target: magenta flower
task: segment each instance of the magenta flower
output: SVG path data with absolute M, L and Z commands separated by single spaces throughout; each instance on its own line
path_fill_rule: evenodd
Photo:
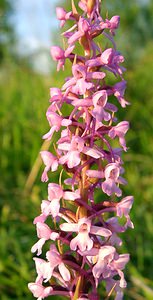
M 68 12 L 68 14 L 65 9 L 61 7 L 56 7 L 56 11 L 57 19 L 60 20 L 60 27 L 63 27 L 66 21 L 67 20 L 71 19 L 72 12 Z
M 124 172 L 123 166 L 122 151 L 127 151 L 125 136 L 129 128 L 129 121 L 122 120 L 118 123 L 117 114 L 119 108 L 115 105 L 117 100 L 123 109 L 129 104 L 124 97 L 126 82 L 123 77 L 125 70 L 123 66 L 124 58 L 118 50 L 113 37 L 120 22 L 120 17 L 116 15 L 104 20 L 100 14 L 100 0 L 80 0 L 78 6 L 83 11 L 81 15 L 73 0 L 72 1 L 72 11 L 68 12 L 63 7 L 57 7 L 56 12 L 61 28 L 69 19 L 73 24 L 63 34 L 64 40 L 64 49 L 58 46 L 51 47 L 51 56 L 57 64 L 57 71 L 64 68 L 67 59 L 71 65 L 70 73 L 63 83 L 61 88 L 51 87 L 49 105 L 46 115 L 50 128 L 43 138 L 47 140 L 52 140 L 53 134 L 58 134 L 59 139 L 54 142 L 54 151 L 41 151 L 41 157 L 45 166 L 41 178 L 43 182 L 48 182 L 48 196 L 41 202 L 41 213 L 33 220 L 36 227 L 38 239 L 31 250 L 39 256 L 48 246 L 46 254 L 42 258 L 34 257 L 37 275 L 35 283 L 29 283 L 28 287 L 36 298 L 40 300 L 53 295 L 60 295 L 72 300 L 99 300 L 98 284 L 103 282 L 109 297 L 110 293 L 114 293 L 114 300 L 123 300 L 123 288 L 127 287 L 123 271 L 129 260 L 129 254 L 119 254 L 119 249 L 122 245 L 121 235 L 130 227 L 134 227 L 129 215 L 133 202 L 133 196 L 127 196 L 121 199 L 122 193 L 121 187 L 127 183 L 122 176 Z M 58 183 L 49 181 L 50 173 L 60 170 Z M 98 43 L 96 37 L 102 36 L 107 41 L 102 44 Z M 114 140 L 118 142 L 121 148 L 114 148 Z M 77 53 L 78 46 L 83 50 Z M 112 75 L 116 81 L 112 84 Z M 123 224 L 119 225 L 122 217 Z M 95 196 L 99 189 L 98 197 Z M 108 44 L 109 48 L 103 48 Z

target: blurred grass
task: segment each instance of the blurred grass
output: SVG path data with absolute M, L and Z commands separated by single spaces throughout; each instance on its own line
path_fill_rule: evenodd
M 1 85 L 0 92 L 2 101 L 0 108 L 0 134 L 1 138 L 0 149 L 1 153 L 0 160 L 1 171 L 0 190 L 0 223 L 1 227 L 0 268 L 0 294 L 2 300 L 16 299 L 23 300 L 29 300 L 33 298 L 27 287 L 27 283 L 35 279 L 34 265 L 30 249 L 36 240 L 35 228 L 32 223 L 33 218 L 39 214 L 41 199 L 45 198 L 47 194 L 47 184 L 40 183 L 40 179 L 41 171 L 39 167 L 39 159 L 36 163 L 36 171 L 34 177 L 33 185 L 29 189 L 25 190 L 25 184 L 42 145 L 41 137 L 49 128 L 46 120 L 45 113 L 48 106 L 49 92 L 49 87 L 58 85 L 62 82 L 63 74 L 59 76 L 46 77 L 36 74 L 27 66 L 16 64 L 11 61 L 6 61 L 3 65 L 0 72 Z M 126 119 L 130 121 L 131 125 L 131 129 L 127 135 L 127 143 L 130 148 L 128 152 L 124 155 L 125 167 L 126 171 L 125 176 L 129 183 L 124 189 L 124 195 L 134 194 L 135 202 L 133 209 L 131 213 L 131 217 L 135 225 L 135 229 L 123 234 L 124 242 L 123 251 L 129 252 L 131 256 L 131 260 L 126 270 L 126 275 L 128 282 L 128 286 L 124 299 L 153 300 L 153 285 L 152 278 L 153 262 L 152 258 L 153 250 L 153 220 L 152 216 L 153 206 L 153 169 L 152 165 L 153 141 L 153 91 L 152 84 L 153 62 L 152 58 L 153 48 L 153 43 L 150 42 L 146 47 L 144 54 L 133 66 L 127 73 L 128 88 L 126 98 L 131 102 L 132 106 L 128 107 L 126 111 L 121 109 L 119 115 L 120 120 Z M 51 179 L 56 182 L 58 175 L 56 172 Z

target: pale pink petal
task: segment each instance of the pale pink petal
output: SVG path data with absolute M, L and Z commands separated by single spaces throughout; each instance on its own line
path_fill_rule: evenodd
M 64 263 L 60 263 L 58 267 L 59 269 L 59 271 L 62 277 L 65 281 L 70 281 L 71 278 L 69 270 L 65 267 Z
M 60 203 L 59 199 L 53 199 L 50 204 L 48 208 L 49 208 L 49 211 L 53 217 L 54 217 L 58 216 L 60 208 Z
M 35 243 L 31 249 L 32 254 L 33 253 L 37 251 L 37 254 L 38 256 L 41 255 L 42 251 L 42 248 L 45 243 L 46 239 L 45 238 L 41 238 L 37 243 Z
M 124 270 L 122 269 L 124 269 L 126 264 L 128 263 L 129 259 L 130 259 L 129 254 L 121 254 L 117 260 L 114 260 L 114 264 L 116 269 Z
M 65 9 L 62 7 L 56 7 L 56 13 L 58 20 L 65 20 L 65 17 L 67 13 Z
M 109 179 L 105 180 L 102 184 L 102 189 L 104 193 L 105 193 L 109 196 L 113 194 L 114 192 L 118 197 L 122 195 L 122 192 L 120 188 L 118 187 L 117 186 L 113 180 L 112 179 Z
M 39 222 L 40 223 L 44 223 L 47 217 L 46 215 L 42 214 L 38 216 L 34 219 L 33 223 L 36 224 Z
M 59 199 L 63 197 L 63 191 L 60 185 L 59 185 L 55 183 L 49 183 L 48 188 L 48 198 L 50 201 L 54 199 Z
M 70 44 L 68 45 L 73 44 L 83 36 L 85 34 L 82 32 L 79 31 L 75 32 L 68 40 L 68 44 Z
M 107 75 L 103 72 L 89 72 L 87 75 L 87 79 L 102 79 Z
M 41 177 L 41 181 L 43 182 L 47 182 L 49 178 L 48 177 L 47 172 L 48 174 L 48 169 L 47 171 L 45 170 L 44 170 Z
M 80 197 L 79 193 L 75 192 L 67 191 L 65 191 L 63 195 L 63 198 L 66 200 L 71 200 L 72 201 Z
M 60 225 L 60 229 L 63 231 L 70 232 L 77 232 L 78 230 L 78 224 L 72 223 L 64 223 Z
M 59 234 L 56 232 L 52 232 L 50 238 L 50 239 L 54 241 L 59 238 Z
M 118 203 L 116 207 L 117 209 L 117 216 L 122 217 L 123 215 L 128 216 L 129 212 L 132 207 L 133 202 L 134 200 L 133 196 L 128 196 L 124 198 L 123 198 L 121 202 Z
M 95 264 L 92 270 L 93 274 L 93 275 L 95 278 L 99 278 L 100 276 L 103 272 L 105 268 L 107 263 L 106 264 L 105 260 L 101 261 L 100 261 Z
M 102 260 L 107 257 L 111 258 L 110 259 L 111 261 L 114 257 L 114 255 L 116 251 L 115 247 L 109 246 L 102 246 L 99 251 L 99 258 Z
M 82 251 L 89 250 L 93 247 L 93 242 L 90 237 L 89 238 L 88 232 L 79 232 L 77 236 L 71 240 L 70 244 L 70 248 L 73 250 L 76 250 L 78 246 L 78 248 Z
M 110 19 L 111 27 L 113 29 L 117 29 L 119 26 L 120 20 L 120 16 L 116 16 L 118 15 L 114 16 Z
M 110 48 L 107 49 L 102 53 L 101 58 L 102 63 L 106 65 L 109 64 L 113 63 L 112 62 L 113 57 L 115 53 L 114 54 L 114 49 Z
M 64 58 L 64 51 L 61 47 L 57 46 L 52 46 L 51 49 L 51 53 L 53 60 L 57 61 L 62 58 Z
M 44 298 L 43 297 L 44 288 L 41 284 L 35 283 L 30 283 L 29 282 L 28 287 L 33 294 L 33 296 L 38 298 L 39 296 L 39 300 Z M 52 291 L 52 288 L 51 289 Z
M 69 46 L 65 51 L 65 57 L 68 57 L 72 52 L 75 47 L 75 45 L 71 45 L 73 46 Z
M 69 89 L 68 88 L 76 83 L 76 79 L 74 78 L 72 78 L 67 81 L 66 82 L 62 87 L 62 91 L 63 90 Z
M 106 105 L 107 101 L 107 94 L 106 90 L 104 90 L 96 92 L 93 96 L 93 103 L 95 107 L 96 105 L 104 107 Z
M 102 236 L 107 237 L 108 237 L 112 234 L 111 231 L 105 228 L 100 227 L 96 226 L 91 226 L 90 233 L 93 234 Z
M 87 170 L 86 173 L 88 177 L 95 178 L 103 178 L 104 176 L 104 172 L 103 171 L 93 170 Z
M 45 238 L 47 241 L 50 237 L 50 235 L 52 231 L 51 231 L 50 227 L 46 224 L 39 222 L 36 224 L 37 232 L 37 234 L 39 238 Z
M 56 160 L 54 160 L 52 164 L 51 171 L 52 169 L 52 172 L 56 171 L 58 167 L 58 161 Z
M 80 164 L 80 153 L 77 151 L 70 151 L 68 154 L 68 159 L 67 164 L 69 168 L 71 168 L 75 167 Z
M 54 132 L 58 130 L 56 130 L 57 128 L 58 127 L 54 126 L 49 130 L 49 132 L 42 136 L 44 137 L 41 138 L 48 140 L 50 140 L 52 137 Z
M 118 270 L 118 273 L 121 279 L 120 280 L 120 287 L 122 288 L 126 288 L 127 284 L 124 277 L 124 273 L 120 270 Z
M 58 149 L 65 151 L 69 151 L 71 148 L 71 144 L 69 143 L 65 142 L 63 143 L 59 143 L 58 145 Z
M 52 276 L 54 268 L 50 263 L 51 262 L 44 262 L 44 263 L 40 265 L 40 269 L 42 274 L 43 274 L 43 278 L 45 279 L 44 282 L 50 281 L 49 280 Z
M 63 119 L 61 123 L 62 126 L 66 126 L 66 127 L 72 124 L 72 121 L 68 119 Z
M 42 282 L 41 281 L 43 278 L 43 274 L 42 274 L 40 266 L 44 263 L 45 263 L 45 260 L 35 257 L 32 259 L 35 261 L 36 271 L 38 275 L 36 279 L 36 283 Z
M 99 151 L 95 149 L 85 146 L 82 151 L 83 153 L 97 159 L 104 156 L 103 155 L 100 151 Z
M 86 107 L 91 106 L 92 106 L 92 99 L 85 99 L 81 100 L 79 99 L 75 99 L 77 100 L 73 100 L 72 103 L 73 106 L 83 107 L 88 106 Z

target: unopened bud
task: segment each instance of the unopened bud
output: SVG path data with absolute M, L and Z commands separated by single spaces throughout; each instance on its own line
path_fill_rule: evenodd
M 87 5 L 87 11 L 88 15 L 91 15 L 92 12 L 96 3 L 96 0 L 88 0 Z

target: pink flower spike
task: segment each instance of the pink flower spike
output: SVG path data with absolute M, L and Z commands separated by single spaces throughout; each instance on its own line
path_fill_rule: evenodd
M 38 300 L 55 295 L 77 300 L 96 300 L 100 299 L 98 284 L 105 288 L 107 293 L 106 298 L 114 296 L 115 300 L 122 300 L 123 296 L 122 289 L 126 287 L 123 270 L 129 259 L 129 254 L 120 254 L 116 250 L 123 244 L 119 234 L 126 231 L 127 227 L 134 227 L 129 215 L 134 198 L 130 196 L 120 199 L 122 192 L 122 185 L 127 184 L 126 180 L 122 177 L 124 173 L 122 153 L 127 150 L 125 136 L 130 124 L 122 119 L 119 123 L 119 106 L 125 107 L 129 104 L 124 98 L 126 83 L 123 75 L 125 69 L 122 65 L 124 57 L 118 50 L 114 36 L 120 22 L 120 17 L 116 15 L 108 19 L 103 19 L 105 12 L 101 15 L 101 0 L 77 0 L 71 0 L 71 7 L 72 11 L 68 12 L 62 7 L 56 7 L 56 15 L 62 28 L 67 21 L 72 24 L 61 34 L 63 39 L 63 47 L 55 46 L 51 47 L 50 52 L 53 60 L 57 65 L 57 71 L 64 68 L 67 61 L 69 74 L 67 74 L 60 88 L 51 86 L 49 104 L 46 114 L 49 125 L 48 133 L 44 134 L 43 138 L 50 141 L 55 133 L 55 138 L 52 142 L 49 149 L 40 152 L 44 167 L 41 178 L 44 183 L 51 179 L 48 185 L 48 194 L 46 200 L 42 200 L 40 214 L 34 220 L 38 238 L 31 251 L 39 255 L 43 252 L 43 258 L 34 257 L 37 275 L 35 283 L 30 283 L 29 288 Z M 54 174 L 55 170 L 60 172 L 58 178 Z M 101 295 L 105 295 L 105 291 L 102 291 Z

